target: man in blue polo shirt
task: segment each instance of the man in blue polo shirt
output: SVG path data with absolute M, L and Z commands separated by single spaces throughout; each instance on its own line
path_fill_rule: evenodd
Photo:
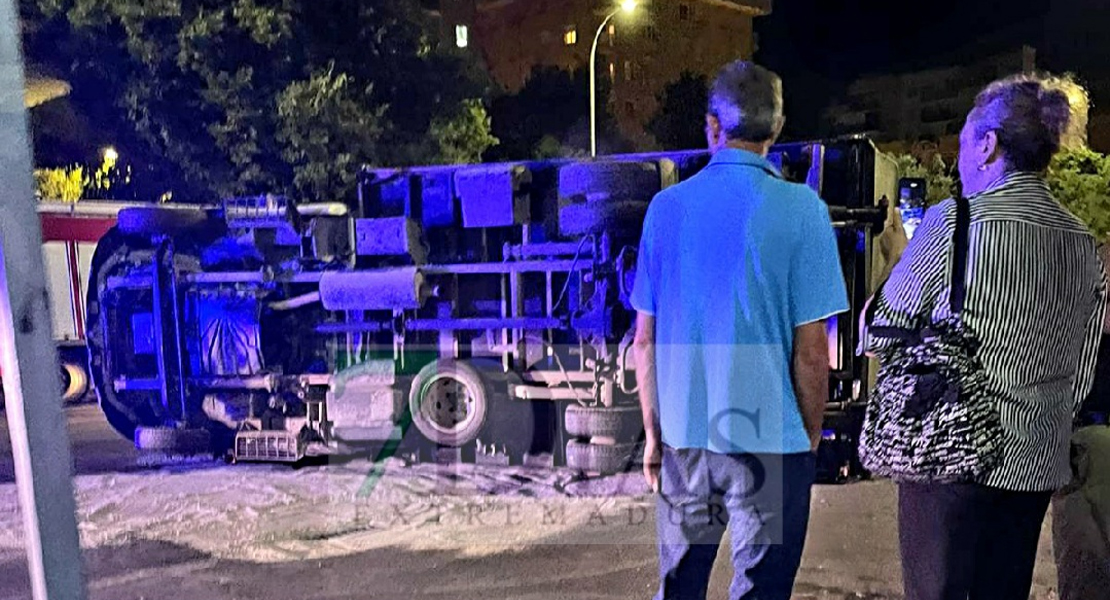
M 725 528 L 730 530 L 735 571 L 730 597 L 789 600 L 800 561 L 809 521 L 810 496 L 828 391 L 829 354 L 826 319 L 848 309 L 846 287 L 827 206 L 810 188 L 785 181 L 765 157 L 783 125 L 781 80 L 771 71 L 741 60 L 723 67 L 711 89 L 705 129 L 713 158 L 700 174 L 659 194 L 651 203 L 645 221 L 632 302 L 638 313 L 636 339 L 639 386 L 646 430 L 645 477 L 659 496 L 658 524 L 661 583 L 658 599 L 705 599 L 710 573 Z

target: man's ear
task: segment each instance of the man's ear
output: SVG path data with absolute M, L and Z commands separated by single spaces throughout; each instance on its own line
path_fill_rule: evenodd
M 770 149 L 778 140 L 783 130 L 785 123 L 785 116 L 779 116 L 776 120 L 772 136 L 772 137 L 764 143 L 764 154 L 768 153 Z
M 721 136 L 721 128 L 719 119 L 715 116 L 711 114 L 706 114 L 706 134 L 709 145 L 714 146 L 719 143 Z

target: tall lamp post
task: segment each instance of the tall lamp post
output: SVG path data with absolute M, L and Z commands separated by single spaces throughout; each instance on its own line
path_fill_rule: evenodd
M 590 127 L 591 157 L 597 157 L 597 121 L 596 90 L 596 56 L 599 40 L 606 27 L 615 16 L 621 12 L 630 13 L 634 12 L 638 4 L 638 0 L 622 0 L 620 7 L 612 12 L 603 20 L 596 33 L 593 42 L 590 55 Z

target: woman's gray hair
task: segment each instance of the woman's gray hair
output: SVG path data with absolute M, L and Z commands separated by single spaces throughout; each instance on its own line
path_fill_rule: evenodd
M 1071 120 L 1072 107 L 1068 97 L 1052 79 L 1041 75 L 1021 74 L 996 81 L 987 86 L 978 96 L 975 103 L 974 132 L 980 138 L 989 131 L 994 131 L 1009 169 L 1019 171 L 1040 172 L 1048 167 L 1054 155 L 1060 150 L 1062 141 Z
M 722 129 L 728 139 L 755 143 L 761 143 L 774 139 L 779 132 L 783 116 L 783 103 L 782 82 L 778 75 L 767 69 L 750 62 L 740 60 L 730 63 L 721 69 L 710 89 L 708 113 L 719 121 Z

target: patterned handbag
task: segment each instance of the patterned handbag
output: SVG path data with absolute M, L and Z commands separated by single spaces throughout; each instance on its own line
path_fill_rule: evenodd
M 978 480 L 1000 462 L 1003 431 L 997 408 L 985 392 L 985 375 L 977 354 L 980 343 L 961 318 L 966 295 L 966 274 L 971 209 L 966 198 L 958 198 L 956 228 L 953 237 L 953 266 L 951 280 L 950 317 L 920 330 L 885 327 L 870 328 L 869 335 L 894 340 L 894 344 L 878 353 L 880 364 L 877 384 L 868 401 L 860 444 L 860 455 L 864 466 L 874 474 L 903 482 L 955 483 Z M 868 312 L 867 323 L 873 320 L 874 301 Z

